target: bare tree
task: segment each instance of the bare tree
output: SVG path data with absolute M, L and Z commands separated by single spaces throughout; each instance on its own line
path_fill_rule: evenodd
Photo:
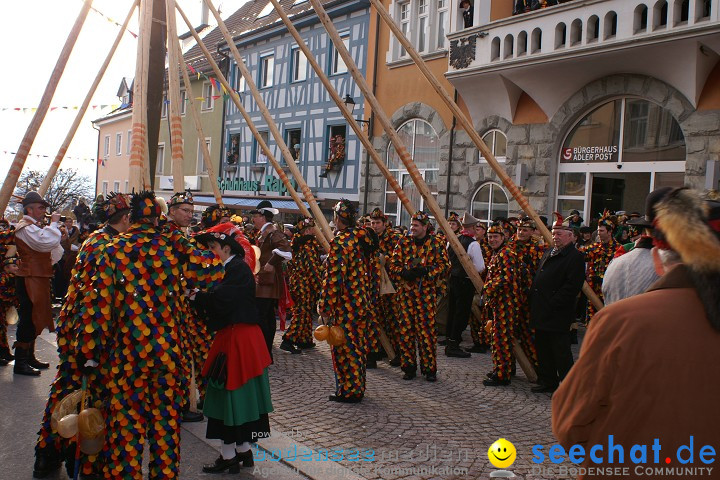
M 67 209 L 72 210 L 78 200 L 83 199 L 86 203 L 93 197 L 94 189 L 89 178 L 79 173 L 77 169 L 68 168 L 58 170 L 44 198 L 50 205 L 50 211 L 61 211 Z M 47 172 L 30 170 L 22 173 L 16 186 L 14 194 L 17 200 L 10 205 L 19 214 L 22 210 L 20 198 L 23 198 L 28 191 L 38 191 Z

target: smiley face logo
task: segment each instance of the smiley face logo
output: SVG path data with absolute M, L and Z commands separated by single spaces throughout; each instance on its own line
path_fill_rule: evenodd
M 513 444 L 504 438 L 500 438 L 491 445 L 488 451 L 488 457 L 491 464 L 496 467 L 503 469 L 512 465 L 516 458 L 516 450 Z

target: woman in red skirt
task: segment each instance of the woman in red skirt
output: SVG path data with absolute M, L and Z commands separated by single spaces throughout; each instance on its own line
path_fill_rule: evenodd
M 209 247 L 218 258 L 224 262 L 225 274 L 220 284 L 206 291 L 199 291 L 194 294 L 194 305 L 206 322 L 209 329 L 216 332 L 215 337 L 202 373 L 208 380 L 207 392 L 204 401 L 203 412 L 208 418 L 206 438 L 222 440 L 221 455 L 213 464 L 204 465 L 203 471 L 207 473 L 239 473 L 240 463 L 245 467 L 253 466 L 253 457 L 250 444 L 270 435 L 268 413 L 273 411 L 267 370 L 271 361 L 260 326 L 260 321 L 255 301 L 255 279 L 253 273 L 256 258 L 252 248 L 240 229 L 227 221 L 202 232 L 195 239 Z

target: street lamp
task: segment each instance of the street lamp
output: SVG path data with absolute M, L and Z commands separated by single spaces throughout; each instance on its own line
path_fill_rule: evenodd
M 345 106 L 348 111 L 348 113 L 352 116 L 356 104 L 353 98 L 348 94 L 344 97 L 344 102 Z M 355 119 L 358 123 L 365 124 L 369 124 L 371 123 L 367 120 L 359 119 Z

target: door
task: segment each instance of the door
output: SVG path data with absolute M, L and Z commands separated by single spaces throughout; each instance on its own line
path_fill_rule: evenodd
M 651 173 L 596 173 L 592 174 L 591 193 L 590 217 L 593 228 L 605 209 L 615 212 L 623 210 L 629 213 L 634 211 L 644 214 L 645 199 L 650 189 Z

